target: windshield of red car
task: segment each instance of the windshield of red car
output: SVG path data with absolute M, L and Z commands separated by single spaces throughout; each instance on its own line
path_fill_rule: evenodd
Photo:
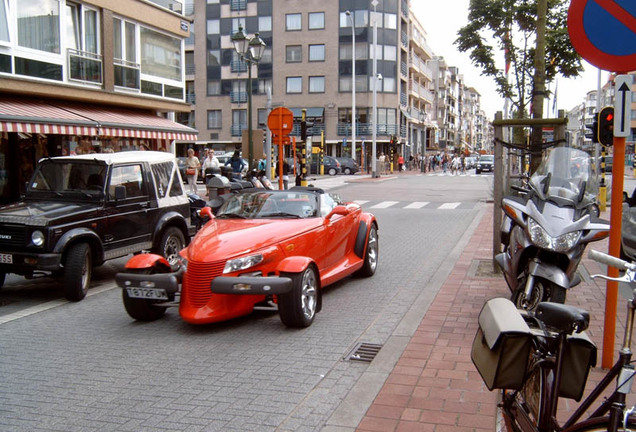
M 232 195 L 223 205 L 217 213 L 217 218 L 244 218 L 248 219 L 263 218 L 304 218 L 315 217 L 319 214 L 318 209 L 318 198 L 316 194 L 308 192 L 290 191 L 259 191 Z

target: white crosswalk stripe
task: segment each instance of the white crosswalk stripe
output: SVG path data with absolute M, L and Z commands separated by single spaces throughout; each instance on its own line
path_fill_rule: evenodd
M 352 202 L 356 203 L 361 206 L 369 202 L 368 200 L 355 200 Z
M 459 202 L 453 202 L 449 203 L 445 203 L 439 206 L 438 209 L 446 210 L 449 209 L 454 209 L 458 207 L 461 203 Z
M 429 202 L 413 202 L 404 207 L 406 209 L 419 209 L 429 204 Z
M 382 209 L 390 207 L 398 203 L 397 201 L 384 201 L 382 202 L 377 204 L 371 207 L 373 210 L 373 208 L 378 209 Z

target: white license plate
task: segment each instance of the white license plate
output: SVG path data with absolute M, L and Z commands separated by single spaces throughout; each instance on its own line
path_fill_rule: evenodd
M 156 300 L 169 300 L 165 289 L 161 289 L 141 288 L 127 288 L 127 292 L 129 297 L 134 298 Z
M 0 254 L 0 263 L 5 264 L 12 264 L 12 254 Z

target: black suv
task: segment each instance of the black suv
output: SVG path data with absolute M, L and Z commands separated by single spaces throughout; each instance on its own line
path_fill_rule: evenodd
M 492 155 L 482 155 L 477 162 L 476 167 L 476 174 L 479 174 L 484 171 L 493 172 L 494 170 L 494 156 Z
M 65 295 L 68 300 L 78 301 L 84 298 L 90 285 L 92 269 L 108 260 L 143 251 L 150 250 L 163 256 L 173 265 L 179 259 L 178 254 L 195 231 L 190 222 L 190 205 L 182 183 L 174 155 L 163 152 L 136 151 L 49 158 L 40 161 L 26 190 L 26 194 L 20 202 L 0 208 L 0 288 L 8 272 L 29 277 L 58 275 L 63 277 Z

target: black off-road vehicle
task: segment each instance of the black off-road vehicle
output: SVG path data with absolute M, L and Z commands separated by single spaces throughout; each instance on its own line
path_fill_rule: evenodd
M 62 277 L 66 299 L 77 302 L 84 298 L 90 285 L 92 269 L 108 260 L 148 250 L 163 256 L 173 265 L 178 259 L 178 253 L 188 242 L 195 229 L 191 224 L 190 206 L 174 157 L 171 153 L 141 151 L 137 152 L 108 153 L 49 158 L 41 160 L 20 202 L 0 208 L 0 288 L 9 272 L 30 278 L 52 275 Z

